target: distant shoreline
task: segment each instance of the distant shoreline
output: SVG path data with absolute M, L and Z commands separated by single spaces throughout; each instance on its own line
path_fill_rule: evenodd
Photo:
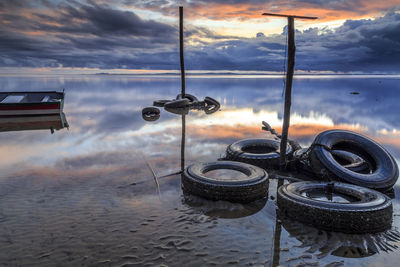
M 24 77 L 31 77 L 38 76 L 36 77 L 67 76 L 80 76 L 103 77 L 115 77 L 119 76 L 128 77 L 134 77 L 141 78 L 139 77 L 154 78 L 180 78 L 180 73 L 163 72 L 157 73 L 158 72 L 140 73 L 119 73 L 99 72 L 97 73 L 0 73 L 0 77 L 15 76 Z M 267 73 L 257 72 L 257 73 L 250 71 L 247 74 L 245 71 L 241 72 L 187 72 L 186 75 L 189 78 L 263 78 L 267 79 L 280 78 L 284 77 L 285 73 Z M 297 79 L 340 78 L 400 78 L 400 74 L 394 74 L 358 73 L 307 73 L 302 72 L 298 73 L 295 72 L 294 78 Z

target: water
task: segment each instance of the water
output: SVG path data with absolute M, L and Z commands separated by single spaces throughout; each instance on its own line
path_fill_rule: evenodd
M 398 181 L 394 189 L 393 228 L 387 232 L 373 235 L 350 235 L 321 231 L 284 218 L 276 226 L 275 203 L 277 182 L 271 179 L 268 199 L 245 205 L 221 201 L 213 202 L 182 194 L 179 174 L 159 179 L 159 191 L 146 160 L 158 177 L 179 171 L 181 167 L 181 116 L 161 111 L 161 118 L 154 122 L 145 122 L 141 116 L 142 107 L 151 106 L 153 100 L 174 98 L 180 91 L 180 81 L 178 77 L 78 76 L 28 77 L 0 77 L 0 91 L 66 89 L 65 112 L 70 128 L 57 130 L 53 135 L 47 130 L 2 132 L 0 138 L 0 265 L 72 265 L 120 266 L 125 265 L 191 266 L 236 264 L 242 266 L 268 266 L 278 262 L 286 267 L 306 263 L 321 266 L 357 265 L 395 266 L 399 255 L 400 185 Z M 357 78 L 324 76 L 317 78 L 304 78 L 294 79 L 290 136 L 304 146 L 309 146 L 318 132 L 334 128 L 347 129 L 367 135 L 382 144 L 400 163 L 399 77 L 381 76 Z M 216 160 L 224 154 L 226 146 L 239 139 L 267 136 L 261 129 L 261 121 L 266 120 L 277 132 L 281 130 L 283 103 L 281 78 L 263 78 L 251 76 L 246 78 L 234 77 L 187 77 L 187 92 L 202 98 L 209 95 L 221 102 L 221 110 L 209 116 L 199 111 L 192 111 L 186 116 L 185 163 Z

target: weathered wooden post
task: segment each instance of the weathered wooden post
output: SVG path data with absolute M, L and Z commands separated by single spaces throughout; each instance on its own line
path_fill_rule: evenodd
M 295 57 L 295 36 L 294 19 L 317 19 L 317 17 L 296 16 L 292 15 L 288 15 L 269 13 L 263 13 L 263 15 L 270 16 L 287 17 L 288 21 L 288 45 L 287 43 L 288 49 L 287 69 L 286 78 L 285 97 L 284 110 L 284 117 L 283 121 L 282 134 L 280 146 L 280 169 L 282 170 L 286 169 L 286 149 L 288 137 L 288 131 L 290 124 L 291 93 L 292 89 L 292 84 L 294 71 Z M 281 224 L 276 216 L 274 239 L 273 261 L 271 262 L 271 266 L 279 266 L 280 256 L 280 248 Z M 277 183 L 278 188 L 283 184 L 283 180 L 279 180 Z
M 317 17 L 298 16 L 269 13 L 263 13 L 263 15 L 270 16 L 287 17 L 288 21 L 288 56 L 287 63 L 286 84 L 285 93 L 284 114 L 281 143 L 280 144 L 280 169 L 282 170 L 286 169 L 286 151 L 288 136 L 288 132 L 290 124 L 291 93 L 292 89 L 292 84 L 294 71 L 295 57 L 295 49 L 296 51 L 295 42 L 295 38 L 294 19 L 317 19 Z
M 179 9 L 179 32 L 180 52 L 180 59 L 181 79 L 181 90 L 182 98 L 184 98 L 185 94 L 185 78 L 184 59 L 184 54 L 183 49 L 184 51 L 183 32 L 183 6 L 180 6 Z

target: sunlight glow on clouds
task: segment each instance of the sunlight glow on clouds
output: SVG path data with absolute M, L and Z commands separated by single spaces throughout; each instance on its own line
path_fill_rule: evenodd
M 216 1 L 179 1 L 185 8 L 185 55 L 188 70 L 241 70 L 278 71 L 282 64 L 286 39 L 285 30 L 286 20 L 282 18 L 273 18 L 260 15 L 265 11 L 303 15 L 319 16 L 319 21 L 296 21 L 296 42 L 297 48 L 296 69 L 310 71 L 398 73 L 400 39 L 400 15 L 397 11 L 400 7 L 398 0 L 379 1 L 373 2 L 365 0 L 353 1 L 321 0 L 269 1 L 254 0 Z M 30 67 L 35 68 L 128 69 L 161 70 L 179 70 L 177 5 L 175 1 L 102 0 L 94 1 L 37 1 L 19 0 L 0 2 L 0 73 L 5 73 L 10 68 Z

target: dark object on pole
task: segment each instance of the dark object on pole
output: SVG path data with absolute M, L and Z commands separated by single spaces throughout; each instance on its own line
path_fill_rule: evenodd
M 184 57 L 183 48 L 184 50 L 183 43 L 183 6 L 180 6 L 179 9 L 179 32 L 180 50 L 180 59 L 181 77 L 181 94 L 184 98 L 185 96 L 185 78 L 184 61 Z
M 288 59 L 287 63 L 288 69 L 286 75 L 285 101 L 284 108 L 284 116 L 282 134 L 280 148 L 281 157 L 280 158 L 280 169 L 285 171 L 286 167 L 286 148 L 288 137 L 288 131 L 290 123 L 290 117 L 291 97 L 292 83 L 294 71 L 295 57 L 295 41 L 294 20 L 295 18 L 302 19 L 317 19 L 317 17 L 297 16 L 293 15 L 289 15 L 269 13 L 263 13 L 263 15 L 270 16 L 287 17 L 288 21 Z

